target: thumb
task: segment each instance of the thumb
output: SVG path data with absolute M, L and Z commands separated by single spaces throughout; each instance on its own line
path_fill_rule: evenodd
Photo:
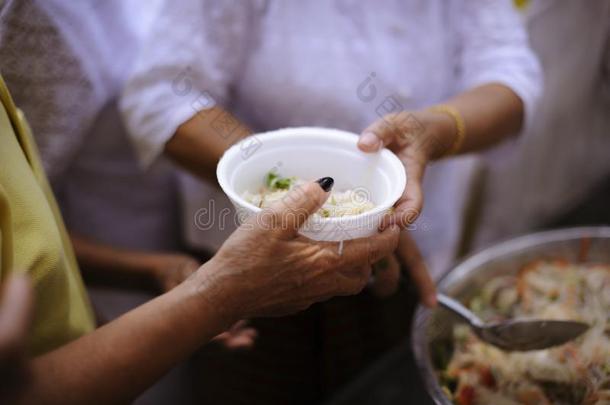
M 392 115 L 388 115 L 373 122 L 373 123 L 363 130 L 358 142 L 358 147 L 365 152 L 374 152 L 391 143 L 395 139 L 400 136 L 400 128 L 395 121 L 397 119 Z
M 287 236 L 293 236 L 297 234 L 298 230 L 312 214 L 319 210 L 327 199 L 334 184 L 334 180 L 330 177 L 324 177 L 313 182 L 309 182 L 303 185 L 293 188 L 287 195 L 259 214 L 259 220 L 266 225 L 278 229 Z

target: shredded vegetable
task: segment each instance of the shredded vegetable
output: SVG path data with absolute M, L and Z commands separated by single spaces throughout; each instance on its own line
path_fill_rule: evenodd
M 610 265 L 577 264 L 560 261 L 538 261 L 525 266 L 516 277 L 501 277 L 489 281 L 469 303 L 470 308 L 485 320 L 499 320 L 516 317 L 577 320 L 586 322 L 592 326 L 587 332 L 576 340 L 550 349 L 528 352 L 505 352 L 479 340 L 465 324 L 456 325 L 453 332 L 454 351 L 449 364 L 440 377 L 445 391 L 450 393 L 455 403 L 461 405 L 610 405 Z

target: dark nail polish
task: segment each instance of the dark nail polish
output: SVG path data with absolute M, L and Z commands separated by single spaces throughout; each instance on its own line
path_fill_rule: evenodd
M 329 192 L 332 188 L 334 183 L 334 179 L 330 177 L 324 177 L 317 180 L 317 182 L 325 192 Z

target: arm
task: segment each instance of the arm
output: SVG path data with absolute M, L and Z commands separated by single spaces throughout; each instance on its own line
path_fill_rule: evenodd
M 165 145 L 164 152 L 177 163 L 197 176 L 211 180 L 214 185 L 216 181 L 215 171 L 217 164 L 225 150 L 251 133 L 248 127 L 242 123 L 230 113 L 217 106 L 209 109 L 201 110 L 187 121 L 180 125 L 174 134 Z
M 134 144 L 136 153 L 142 166 L 149 166 L 162 152 L 198 176 L 215 181 L 215 164 L 226 149 L 250 132 L 232 116 L 225 113 L 221 106 L 231 105 L 232 87 L 243 65 L 243 59 L 251 42 L 247 40 L 254 5 L 248 2 L 226 3 L 196 1 L 176 7 L 172 4 L 166 4 L 143 45 L 137 61 L 120 99 L 120 106 L 129 135 Z M 214 7 L 214 13 L 209 12 L 208 7 Z
M 232 318 L 222 314 L 208 302 L 213 299 L 206 283 L 193 279 L 89 334 L 54 351 L 33 360 L 31 366 L 31 385 L 22 398 L 22 404 L 74 404 L 87 403 L 94 404 L 129 403 L 141 392 L 164 374 L 170 367 L 229 326 Z M 200 273 L 207 271 L 213 264 L 207 264 Z
M 466 135 L 458 153 L 468 153 L 485 149 L 499 142 L 507 137 L 516 135 L 522 127 L 524 116 L 524 109 L 523 102 L 515 92 L 508 87 L 501 84 L 491 83 L 468 90 L 448 100 L 444 104 L 454 107 L 460 114 L 464 121 L 466 129 Z M 456 133 L 455 123 L 451 117 L 443 113 L 422 111 L 418 113 L 425 124 L 430 126 L 430 136 L 439 140 L 435 145 L 431 145 L 428 155 L 433 159 L 441 157 L 454 141 Z
M 328 190 L 312 181 L 258 216 L 253 216 L 226 241 L 214 258 L 178 287 L 91 333 L 32 361 L 32 381 L 20 404 L 93 404 L 124 403 L 132 400 L 173 365 L 239 319 L 261 316 L 279 316 L 302 310 L 314 303 L 339 295 L 351 295 L 361 291 L 370 276 L 370 264 L 393 252 L 398 242 L 398 227 L 392 226 L 370 238 L 345 242 L 342 255 L 338 255 L 335 243 L 316 243 L 298 236 L 298 230 L 310 214 L 318 210 L 328 196 Z M 295 211 L 307 215 L 294 215 Z
M 405 111 L 388 115 L 376 121 L 364 130 L 359 142 L 360 149 L 367 152 L 373 152 L 385 145 L 396 153 L 403 163 L 409 176 L 409 181 L 402 198 L 397 203 L 394 216 L 386 218 L 385 224 L 395 222 L 404 227 L 414 222 L 420 214 L 423 203 L 422 182 L 426 166 L 429 162 L 443 157 L 456 140 L 457 132 L 455 120 L 448 114 L 423 110 L 411 112 Z M 516 134 L 522 126 L 524 114 L 523 102 L 512 90 L 504 85 L 494 83 L 480 86 L 460 94 L 444 103 L 455 108 L 461 116 L 465 125 L 465 136 L 457 153 L 466 153 L 484 149 L 509 136 Z
M 454 142 L 457 130 L 453 118 L 447 114 L 422 110 L 413 112 L 403 112 L 387 116 L 375 122 L 364 131 L 359 142 L 360 148 L 366 151 L 378 150 L 382 145 L 388 146 L 396 152 L 405 166 L 409 179 L 402 199 L 397 203 L 395 216 L 386 218 L 382 226 L 395 221 L 404 227 L 416 220 L 422 206 L 423 194 L 421 184 L 427 162 L 442 157 Z M 483 149 L 518 131 L 523 120 L 523 105 L 518 96 L 507 87 L 497 84 L 491 84 L 478 87 L 448 100 L 445 104 L 454 107 L 463 117 L 467 131 L 459 152 L 464 153 Z M 423 304 L 434 306 L 436 302 L 436 294 L 434 284 L 426 272 L 422 257 L 411 238 L 405 232 L 402 236 L 397 254 L 400 260 L 408 269 L 412 279 L 417 284 Z M 397 287 L 399 270 L 394 258 L 389 258 L 389 268 L 376 273 L 374 289 L 385 289 L 391 291 Z
M 448 114 L 429 111 L 425 108 L 418 111 L 406 111 L 390 114 L 375 122 L 364 130 L 358 146 L 363 150 L 372 153 L 384 144 L 394 150 L 402 160 L 408 173 L 410 181 L 403 196 L 396 206 L 396 215 L 387 219 L 405 226 L 415 221 L 422 209 L 423 197 L 421 185 L 426 165 L 432 160 L 441 158 L 454 145 L 460 145 L 458 153 L 466 153 L 484 149 L 511 135 L 516 134 L 520 131 L 525 120 L 530 118 L 541 90 L 541 75 L 538 61 L 528 45 L 527 34 L 510 2 L 505 0 L 485 0 L 478 2 L 454 2 L 451 14 L 455 20 L 456 35 L 460 41 L 460 51 L 456 58 L 456 69 L 460 74 L 456 79 L 456 87 L 459 90 L 453 98 L 438 101 L 453 108 L 464 121 L 466 136 L 462 143 L 456 141 L 457 135 L 456 120 Z
M 453 97 L 439 102 L 446 105 L 462 119 L 465 129 L 465 138 L 460 142 L 458 135 L 457 121 L 448 113 L 431 111 L 425 108 L 417 111 L 404 111 L 385 116 L 365 129 L 359 141 L 359 148 L 366 152 L 373 152 L 386 145 L 394 151 L 404 164 L 409 178 L 404 194 L 396 204 L 394 214 L 385 218 L 382 227 L 392 223 L 405 227 L 414 222 L 422 211 L 423 197 L 422 183 L 425 169 L 429 162 L 444 157 L 449 150 L 455 153 L 467 153 L 485 149 L 520 131 L 526 118 L 531 117 L 540 89 L 540 70 L 536 58 L 528 47 L 526 34 L 509 1 L 485 0 L 476 2 L 454 2 L 451 13 L 459 30 L 456 34 L 460 40 L 461 53 L 456 62 L 462 77 L 456 78 L 456 87 L 464 90 Z M 410 238 L 403 236 L 398 255 L 407 266 L 412 278 L 417 285 L 424 302 L 431 306 L 435 303 L 434 287 L 426 273 L 426 267 L 416 246 Z
M 189 255 L 181 253 L 167 253 L 135 251 L 116 248 L 98 243 L 82 236 L 71 234 L 71 239 L 86 282 L 90 284 L 98 284 L 140 289 L 144 288 L 157 292 L 166 292 L 176 287 L 197 271 L 200 266 L 199 261 Z M 256 337 L 256 331 L 248 325 L 247 321 L 240 321 L 224 332 L 212 339 L 229 349 L 239 349 L 248 348 L 252 346 Z
M 71 233 L 70 237 L 78 260 L 83 270 L 83 276 L 89 282 L 95 284 L 108 284 L 130 288 L 144 288 L 156 291 L 167 291 L 174 287 L 195 272 L 200 265 L 199 261 L 188 255 L 180 253 L 158 252 L 149 252 L 129 250 L 102 244 L 85 237 Z
M 455 120 L 448 114 L 424 110 L 412 112 L 405 111 L 387 116 L 375 122 L 364 131 L 359 141 L 359 146 L 363 151 L 371 152 L 379 149 L 382 145 L 390 147 L 402 161 L 409 176 L 409 181 L 401 198 L 396 205 L 394 215 L 385 217 L 382 228 L 393 222 L 405 227 L 413 223 L 418 217 L 423 205 L 423 192 L 422 185 L 425 169 L 429 161 L 442 158 L 456 140 L 457 130 Z M 522 100 L 509 88 L 499 83 L 480 86 L 453 97 L 444 104 L 453 107 L 461 115 L 467 132 L 457 153 L 467 153 L 484 149 L 509 136 L 516 134 L 522 126 L 524 112 Z M 413 240 L 404 232 L 397 252 L 399 257 L 408 270 L 412 280 L 417 286 L 423 303 L 431 307 L 436 304 L 436 293 L 434 284 L 428 274 L 422 257 Z M 397 280 L 390 280 L 385 284 L 393 285 L 397 284 Z

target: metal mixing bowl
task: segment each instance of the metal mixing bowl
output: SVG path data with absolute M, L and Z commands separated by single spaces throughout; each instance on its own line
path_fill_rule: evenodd
M 443 278 L 438 285 L 440 291 L 464 301 L 475 295 L 486 282 L 497 276 L 516 274 L 523 265 L 534 260 L 545 259 L 562 259 L 581 262 L 610 263 L 610 227 L 586 227 L 555 230 L 523 236 L 488 248 L 464 260 Z M 414 318 L 412 332 L 412 346 L 418 367 L 430 395 L 437 405 L 453 405 L 452 401 L 443 393 L 436 374 L 442 367 L 443 358 L 447 358 L 453 349 L 451 336 L 454 324 L 459 321 L 442 309 L 429 310 L 419 305 Z

